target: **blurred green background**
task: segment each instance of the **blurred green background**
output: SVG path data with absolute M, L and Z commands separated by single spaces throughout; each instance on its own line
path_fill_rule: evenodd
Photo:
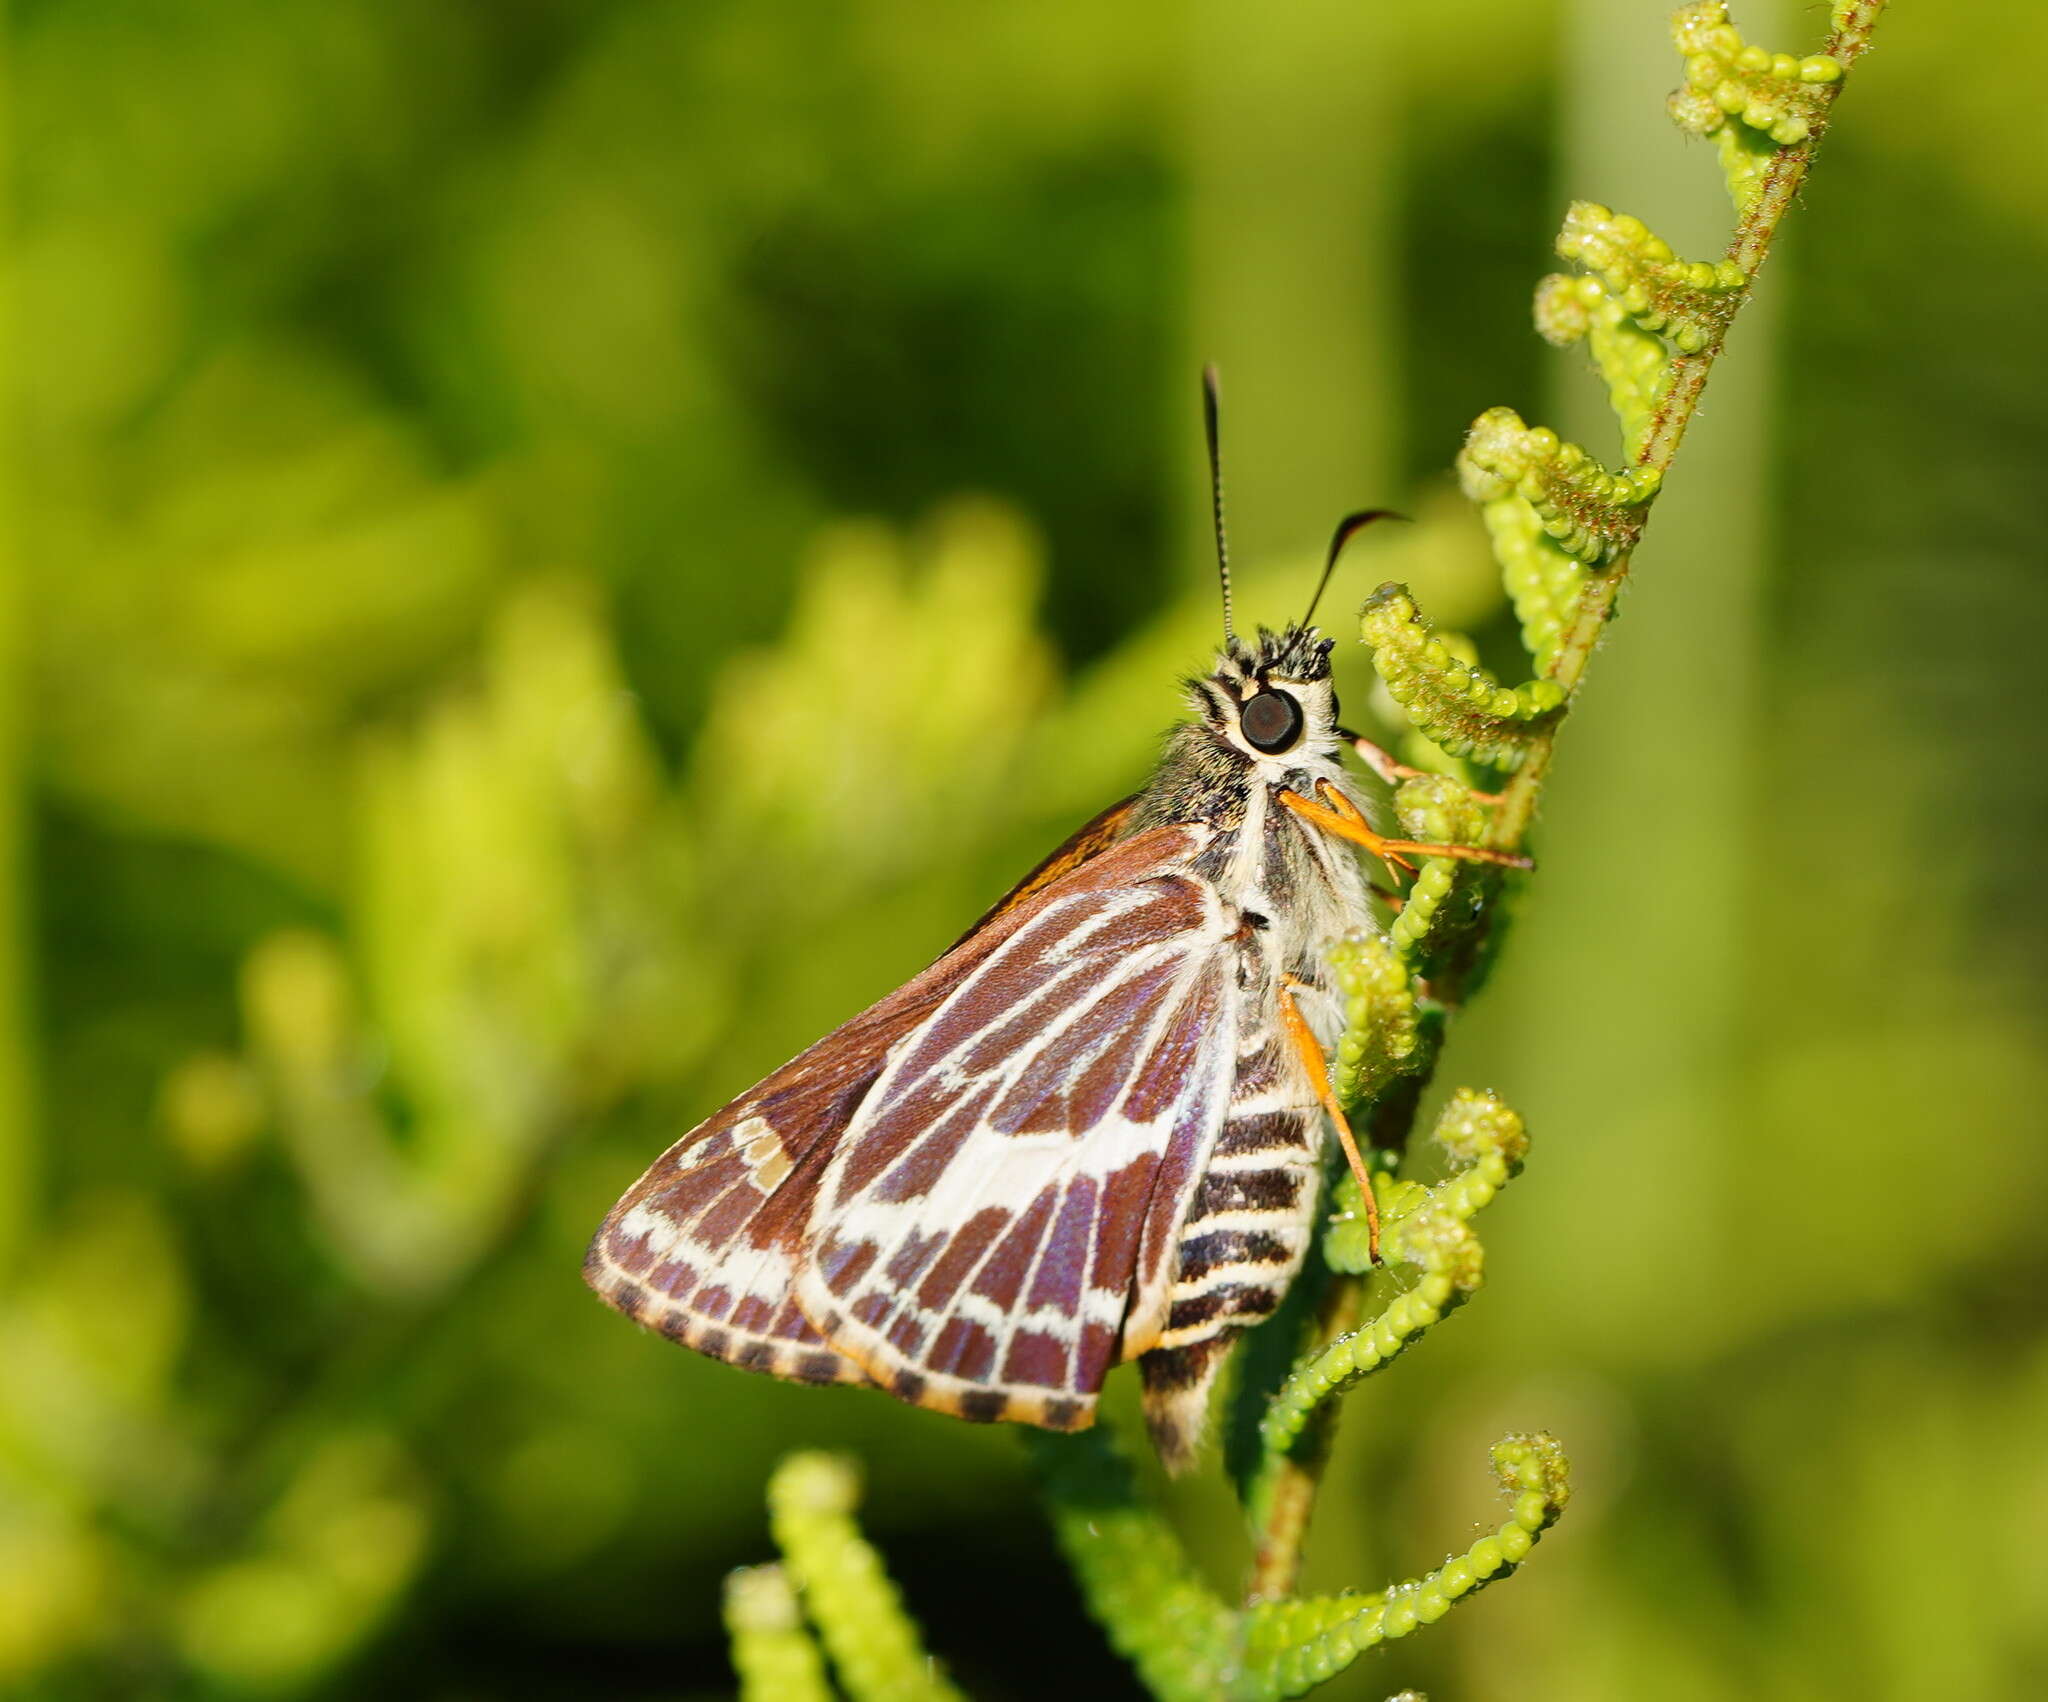
M 1530 334 L 1526 304 L 1570 195 L 1635 211 L 1689 252 L 1717 247 L 1728 216 L 1712 157 L 1661 117 L 1678 72 L 1655 0 L 943 5 L 905 0 L 24 0 L 13 9 L 17 543 L 0 607 L 0 810 L 0 1694 L 37 1698 L 673 1699 L 726 1691 L 718 1579 L 768 1551 L 759 1491 L 785 1448 L 845 1445 L 868 1462 L 868 1518 L 938 1649 L 978 1698 L 1130 1695 L 1049 1550 L 1014 1440 L 854 1394 L 751 1380 L 632 1330 L 580 1287 L 582 1243 L 614 1195 L 691 1121 L 925 961 L 1057 835 L 1134 784 L 1214 632 L 1193 375 L 1222 362 L 1244 612 L 1276 623 L 1298 608 L 1328 524 L 1348 506 L 1398 505 L 1418 524 L 1361 546 L 1329 608 L 1394 577 L 1500 658 L 1511 639 L 1477 524 L 1445 482 L 1465 422 L 1500 402 L 1614 448 L 1590 381 Z M 2029 3 L 1900 4 L 1887 19 L 1676 473 L 1551 790 L 1533 902 L 1445 1068 L 1522 1108 L 1537 1137 L 1529 1176 L 1487 1220 L 1493 1287 L 1419 1356 L 1351 1403 L 1309 1582 L 1365 1585 L 1433 1563 L 1494 1515 L 1483 1448 L 1507 1428 L 1553 1428 L 1575 1455 L 1580 1499 L 1522 1577 L 1348 1676 L 1341 1695 L 1497 1699 L 2036 1697 L 2048 1692 L 2048 1252 L 2046 725 L 2032 704 L 2048 623 L 2040 515 L 2048 188 L 2037 101 L 2048 15 Z M 1174 1502 L 1225 1583 L 1244 1563 L 1227 1498 L 1210 1482 Z M 1821 9 L 1740 10 L 1751 36 L 1809 51 Z M 1343 676 L 1356 717 L 1372 700 L 1355 645 Z

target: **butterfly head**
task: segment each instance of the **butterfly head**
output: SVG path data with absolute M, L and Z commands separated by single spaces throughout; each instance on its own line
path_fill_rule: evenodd
M 1215 669 L 1208 677 L 1189 680 L 1190 697 L 1210 733 L 1224 745 L 1265 767 L 1291 771 L 1331 758 L 1338 746 L 1338 706 L 1331 679 L 1330 657 L 1334 641 L 1323 637 L 1310 622 L 1347 541 L 1371 522 L 1397 516 L 1386 510 L 1359 510 L 1338 522 L 1306 614 L 1277 634 L 1261 628 L 1254 643 L 1235 634 L 1220 452 L 1219 387 L 1214 366 L 1203 373 L 1204 414 L 1213 520 L 1225 640 Z
M 1224 643 L 1211 674 L 1190 681 L 1191 698 L 1209 731 L 1223 743 L 1256 761 L 1297 769 L 1308 757 L 1326 758 L 1337 748 L 1338 705 L 1331 677 L 1332 641 L 1308 625 L 1291 625 L 1277 634 L 1261 628 L 1254 642 L 1233 636 Z

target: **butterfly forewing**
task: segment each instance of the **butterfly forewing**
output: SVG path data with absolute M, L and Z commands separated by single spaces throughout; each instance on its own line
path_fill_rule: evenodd
M 975 1418 L 1013 1418 L 1066 1427 L 1087 1423 L 1108 1365 L 1148 1347 L 1165 1321 L 1176 1234 L 1229 1098 L 1231 1048 L 1209 1043 L 1234 1021 L 1237 920 L 1189 867 L 1208 831 L 1179 826 L 1153 830 L 1091 855 L 1006 909 L 912 982 L 837 1030 L 685 1136 L 623 1198 L 594 1241 L 586 1274 L 602 1296 L 638 1321 L 733 1364 L 812 1382 L 875 1380 L 905 1399 Z
M 1231 1049 L 1213 1044 L 1235 1021 L 1237 922 L 1211 887 L 1186 868 L 1204 832 L 1176 827 L 1144 834 L 1052 884 L 1020 924 L 896 1050 L 840 1142 L 813 1207 L 812 1257 L 798 1275 L 798 1301 L 838 1349 L 901 1397 L 970 1417 L 1021 1419 L 1062 1428 L 1087 1422 L 1107 1368 L 1145 1347 L 1163 1320 L 1176 1230 L 1230 1094 Z

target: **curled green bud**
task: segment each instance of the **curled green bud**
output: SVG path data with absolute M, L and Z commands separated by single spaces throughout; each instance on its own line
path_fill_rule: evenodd
M 1539 1521 L 1516 1520 L 1532 1531 L 1553 1520 L 1570 1501 L 1569 1464 L 1557 1439 L 1541 1432 L 1506 1437 L 1492 1449 L 1492 1461 L 1503 1492 L 1518 1499 L 1531 1493 L 1539 1497 L 1544 1507 Z
M 1500 1186 L 1519 1170 L 1528 1150 L 1528 1137 L 1521 1118 L 1490 1091 L 1460 1089 L 1440 1114 L 1432 1135 L 1461 1169 L 1471 1169 Z
M 1382 1256 L 1388 1263 L 1415 1267 L 1420 1276 L 1357 1329 L 1334 1340 L 1296 1369 L 1273 1400 L 1262 1425 L 1262 1443 L 1269 1453 L 1284 1452 L 1301 1435 L 1320 1406 L 1376 1372 L 1482 1285 L 1485 1253 L 1469 1223 L 1518 1172 L 1528 1141 L 1520 1119 L 1491 1094 L 1461 1087 L 1440 1115 L 1432 1136 L 1454 1165 L 1450 1174 L 1432 1186 L 1378 1177 Z M 1354 1178 L 1345 1176 L 1336 1188 L 1331 1226 L 1324 1235 L 1324 1256 L 1334 1271 L 1363 1273 L 1372 1269 L 1363 1203 Z
M 1535 294 L 1532 315 L 1538 334 L 1555 347 L 1567 347 L 1584 337 L 1590 327 L 1590 306 L 1600 297 L 1597 288 L 1589 293 L 1581 289 L 1583 280 L 1568 275 L 1552 273 L 1540 280 Z
M 1387 583 L 1369 598 L 1362 613 L 1362 632 L 1382 681 L 1419 731 L 1452 756 L 1469 756 L 1495 767 L 1511 768 L 1521 761 L 1534 725 L 1555 712 L 1564 700 L 1561 687 L 1541 678 L 1512 688 L 1504 686 L 1485 669 L 1461 659 L 1433 633 L 1404 587 Z
M 1470 428 L 1457 465 L 1466 495 L 1484 504 L 1514 493 L 1529 501 L 1550 537 L 1569 553 L 1591 566 L 1600 566 L 1631 550 L 1641 531 L 1648 506 L 1661 486 L 1661 474 L 1648 466 L 1616 471 L 1604 468 L 1576 444 L 1562 441 L 1548 428 L 1530 427 L 1510 408 L 1496 407 L 1481 415 Z
M 1337 1046 L 1333 1084 L 1341 1101 L 1353 1107 L 1371 1101 L 1393 1077 L 1413 1068 L 1418 1058 L 1419 1020 L 1407 966 L 1387 939 L 1362 931 L 1350 935 L 1331 951 L 1329 960 L 1345 1005 L 1345 1028 Z
M 1413 840 L 1442 845 L 1483 843 L 1487 825 L 1485 813 L 1469 787 L 1446 775 L 1426 774 L 1405 779 L 1394 793 L 1394 806 L 1403 834 Z
M 791 1520 L 805 1521 L 850 1516 L 858 1506 L 860 1485 L 857 1465 L 850 1458 L 806 1451 L 785 1457 L 771 1480 L 768 1491 L 771 1513 L 780 1526 Z
M 1425 859 L 1403 897 L 1403 904 L 1388 928 L 1387 942 L 1403 965 L 1413 968 L 1426 947 L 1438 943 L 1452 917 L 1470 920 L 1472 895 L 1497 877 L 1471 863 L 1443 857 Z M 1427 773 L 1404 781 L 1394 793 L 1395 814 L 1403 835 L 1415 842 L 1446 845 L 1485 843 L 1489 823 L 1486 813 L 1468 785 L 1450 776 Z M 1453 894 L 1464 893 L 1464 905 L 1450 904 Z M 1411 1068 L 1422 1067 L 1420 1053 Z
M 1826 54 L 1798 58 L 1749 45 L 1727 21 L 1727 0 L 1698 0 L 1673 14 L 1673 38 L 1685 60 L 1685 83 L 1668 101 L 1669 116 L 1685 130 L 1720 138 L 1723 163 L 1738 210 L 1745 210 L 1760 177 L 1756 154 L 1806 143 L 1815 134 L 1843 67 L 1839 61 Z M 1745 131 L 1761 148 L 1729 141 Z
M 766 1565 L 736 1570 L 727 1577 L 724 1595 L 724 1617 L 731 1643 L 731 1660 L 740 1681 L 740 1702 L 832 1702 L 821 1653 L 803 1623 L 795 1591 L 781 1566 Z
M 1569 1466 L 1556 1441 L 1544 1434 L 1504 1438 L 1492 1451 L 1493 1470 L 1512 1496 L 1510 1515 L 1498 1528 L 1437 1569 L 1369 1596 L 1320 1597 L 1256 1604 L 1246 1614 L 1244 1668 L 1227 1695 L 1241 1702 L 1278 1702 L 1307 1693 L 1350 1665 L 1364 1651 L 1440 1620 L 1458 1601 L 1512 1573 L 1569 1501 Z
M 1583 340 L 1607 387 L 1610 403 L 1621 425 L 1626 450 L 1632 458 L 1646 442 L 1667 373 L 1668 354 L 1662 340 L 1632 318 L 1622 301 L 1609 293 L 1599 277 L 1550 274 L 1539 285 L 1534 306 L 1536 328 L 1553 346 L 1564 347 Z
M 1441 914 L 1444 903 L 1456 886 L 1459 870 L 1472 867 L 1446 858 L 1431 858 L 1424 864 L 1405 895 L 1403 907 L 1389 928 L 1389 942 L 1404 961 L 1412 961 L 1421 945 L 1429 939 Z
M 1482 517 L 1520 626 L 1521 635 L 1539 676 L 1549 675 L 1575 615 L 1587 568 L 1550 536 L 1535 509 L 1517 493 L 1481 505 Z M 1654 345 L 1655 339 L 1630 333 Z
M 1573 202 L 1555 246 L 1562 257 L 1578 260 L 1597 278 L 1600 288 L 1641 330 L 1662 335 L 1681 353 L 1693 354 L 1718 344 L 1743 297 L 1749 279 L 1734 261 L 1688 262 L 1677 259 L 1669 245 L 1632 216 L 1616 213 L 1594 202 Z

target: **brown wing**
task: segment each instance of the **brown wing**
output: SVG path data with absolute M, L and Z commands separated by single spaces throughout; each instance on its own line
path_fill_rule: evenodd
M 1006 912 L 1038 893 L 1065 874 L 1094 858 L 1124 837 L 1139 796 L 1135 794 L 1112 805 L 1088 821 L 1030 871 L 987 911 L 954 943 L 956 949 Z
M 1209 830 L 1175 825 L 1137 835 L 1071 872 L 1010 913 L 1021 920 L 892 1056 L 835 1150 L 816 1200 L 810 1257 L 797 1268 L 798 1301 L 838 1350 L 899 1398 L 968 1418 L 1075 1428 L 1089 1423 L 1106 1370 L 1155 1340 L 1168 1298 L 1177 1233 L 1203 1160 L 1226 1113 L 1237 1047 L 1239 917 L 1189 866 Z
M 812 1201 L 830 1151 L 882 1069 L 891 1045 L 915 1030 L 1006 934 L 992 929 L 954 949 L 917 977 L 835 1030 L 683 1136 L 627 1191 L 600 1227 L 585 1259 L 584 1278 L 603 1299 L 632 1319 L 701 1351 L 747 1369 L 808 1382 L 866 1382 L 858 1365 L 833 1352 L 793 1303 L 794 1270 Z
M 799 1055 L 681 1138 L 629 1189 L 600 1227 L 586 1258 L 585 1279 L 609 1304 L 652 1329 L 735 1365 L 803 1382 L 867 1382 L 861 1366 L 833 1349 L 795 1304 L 794 1291 L 820 1181 L 839 1141 L 898 1044 L 913 1033 L 1048 900 L 1044 882 L 1036 894 L 1007 904 L 927 970 Z

